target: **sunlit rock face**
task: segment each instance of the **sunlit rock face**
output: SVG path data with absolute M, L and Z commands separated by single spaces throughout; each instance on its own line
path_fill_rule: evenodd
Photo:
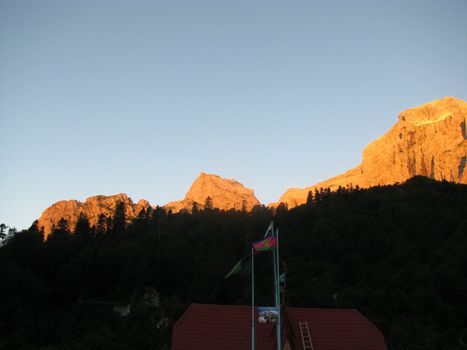
M 191 211 L 194 205 L 201 209 L 206 205 L 209 196 L 212 208 L 217 208 L 223 210 L 230 210 L 230 209 L 250 211 L 255 205 L 260 205 L 260 203 L 254 195 L 254 191 L 245 187 L 240 183 L 232 179 L 225 179 L 217 175 L 211 174 L 201 173 L 194 182 L 183 200 L 171 202 L 165 205 L 164 208 L 177 212 L 181 210 L 186 210 Z
M 329 188 L 334 191 L 340 186 L 345 187 L 351 185 L 363 188 L 379 185 L 392 184 L 405 181 L 416 175 L 427 176 L 434 179 L 467 184 L 467 132 L 466 128 L 467 112 L 467 102 L 453 97 L 446 97 L 405 111 L 399 115 L 397 123 L 383 136 L 370 144 L 364 150 L 361 164 L 347 172 L 306 188 L 291 188 L 279 198 L 279 202 L 286 203 L 289 208 L 305 203 L 309 191 L 321 188 Z
M 467 184 L 467 102 L 451 97 L 446 97 L 405 111 L 400 114 L 397 122 L 386 134 L 369 145 L 364 150 L 361 164 L 340 175 L 306 188 L 290 188 L 274 206 L 281 202 L 286 203 L 291 208 L 305 203 L 309 192 L 322 187 L 335 190 L 340 186 L 345 187 L 350 185 L 365 188 L 372 186 L 399 183 L 417 175 L 427 176 L 436 179 Z M 252 190 L 244 187 L 241 183 L 212 174 L 200 173 L 183 200 L 168 203 L 164 207 L 175 212 L 183 210 L 191 211 L 195 205 L 201 210 L 207 203 L 214 208 L 225 210 L 233 209 L 250 211 L 255 205 L 260 205 Z M 61 201 L 54 204 L 45 210 L 39 220 L 39 227 L 43 227 L 46 236 L 62 217 L 68 221 L 70 229 L 73 229 L 81 213 L 87 216 L 91 226 L 96 224 L 101 213 L 111 218 L 119 201 L 124 203 L 128 221 L 134 219 L 142 209 L 146 209 L 151 205 L 143 199 L 135 205 L 125 193 L 111 196 L 96 196 L 88 198 L 84 203 L 75 200 Z
M 164 206 L 167 209 L 177 212 L 183 210 L 191 211 L 195 204 L 199 209 L 203 209 L 207 203 L 214 208 L 225 210 L 233 209 L 250 211 L 256 205 L 260 204 L 254 195 L 254 191 L 245 187 L 240 183 L 234 180 L 222 178 L 216 175 L 201 173 L 192 185 L 190 189 L 183 200 L 169 203 Z M 81 214 L 84 214 L 88 219 L 91 226 L 96 225 L 102 213 L 107 217 L 112 217 L 119 202 L 124 204 L 127 221 L 130 222 L 139 215 L 142 209 L 148 209 L 151 205 L 145 200 L 141 200 L 136 204 L 124 193 L 108 196 L 99 195 L 87 198 L 85 202 L 81 202 L 76 200 L 68 200 L 60 201 L 52 205 L 45 210 L 38 221 L 38 227 L 43 228 L 45 235 L 50 234 L 54 225 L 57 226 L 59 221 L 63 218 L 67 220 L 69 228 L 73 230 Z
M 100 195 L 87 198 L 85 202 L 81 202 L 76 200 L 65 200 L 57 202 L 46 209 L 42 214 L 38 222 L 38 227 L 43 228 L 46 236 L 51 232 L 53 225 L 57 226 L 58 223 L 62 218 L 68 221 L 69 228 L 73 230 L 80 215 L 83 214 L 87 217 L 91 226 L 97 224 L 100 215 L 103 214 L 108 217 L 113 217 L 117 204 L 120 202 L 124 203 L 126 217 L 129 221 L 137 217 L 142 209 L 146 209 L 151 205 L 145 200 L 141 200 L 135 204 L 127 195 L 122 193 L 122 194 L 107 196 Z

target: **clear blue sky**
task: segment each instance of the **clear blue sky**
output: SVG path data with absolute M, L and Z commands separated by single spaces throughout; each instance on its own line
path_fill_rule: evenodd
M 2 167 L 0 182 L 0 221 L 19 229 L 26 228 L 51 204 L 62 199 L 84 199 L 90 195 L 126 192 L 135 201 L 143 197 L 155 205 L 181 199 L 199 172 L 204 171 L 235 179 L 252 188 L 262 203 L 274 202 L 288 187 L 303 187 L 336 175 L 358 164 L 364 146 L 385 133 L 395 122 L 399 111 L 445 96 L 467 99 L 467 0 L 340 1 L 248 0 L 124 1 L 0 0 L 0 159 Z

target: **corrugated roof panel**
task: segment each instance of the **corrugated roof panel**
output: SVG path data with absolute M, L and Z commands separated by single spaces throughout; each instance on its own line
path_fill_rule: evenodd
M 286 308 L 283 312 L 282 322 L 288 321 L 290 328 L 283 327 L 284 338 L 293 338 L 296 350 L 302 350 L 299 322 L 307 322 L 313 344 L 315 350 L 387 350 L 382 334 L 375 326 L 356 310 L 338 309 L 320 309 Z M 243 306 L 213 305 L 192 304 L 174 326 L 172 350 L 217 350 L 221 349 L 230 350 L 242 350 L 251 348 L 251 307 Z M 259 324 L 257 314 L 255 314 L 255 350 L 266 350 L 275 349 L 276 332 L 274 326 L 270 324 Z

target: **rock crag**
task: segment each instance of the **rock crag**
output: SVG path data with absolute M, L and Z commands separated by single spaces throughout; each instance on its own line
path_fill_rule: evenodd
M 73 230 L 80 215 L 83 214 L 87 217 L 91 226 L 95 225 L 98 221 L 100 215 L 103 214 L 107 217 L 112 217 L 119 202 L 123 203 L 125 207 L 126 220 L 130 221 L 138 216 L 141 210 L 150 207 L 148 201 L 142 199 L 135 204 L 125 193 L 109 196 L 99 195 L 87 198 L 84 203 L 76 200 L 65 200 L 57 202 L 46 209 L 42 214 L 38 222 L 38 227 L 44 229 L 44 234 L 47 235 L 51 232 L 54 225 L 56 226 L 62 218 L 68 221 L 69 228 Z
M 385 135 L 373 142 L 364 149 L 361 164 L 341 174 L 307 188 L 292 188 L 282 195 L 278 202 L 270 204 L 275 207 L 280 203 L 285 203 L 291 208 L 305 203 L 309 192 L 321 188 L 329 188 L 336 191 L 338 187 L 357 186 L 362 188 L 403 182 L 417 175 L 425 176 L 435 179 L 467 184 L 467 102 L 451 97 L 446 97 L 405 111 L 400 114 L 397 122 Z M 175 213 L 184 210 L 190 211 L 195 207 L 202 209 L 208 206 L 223 210 L 242 210 L 251 211 L 254 206 L 261 204 L 254 195 L 254 190 L 244 187 L 241 183 L 212 174 L 201 173 L 191 186 L 184 199 L 166 204 L 164 208 Z M 141 210 L 149 208 L 150 204 L 144 199 L 135 204 L 125 193 L 111 196 L 96 196 L 88 198 L 85 202 L 70 200 L 57 202 L 45 210 L 39 220 L 38 225 L 44 228 L 44 233 L 48 235 L 63 217 L 68 221 L 70 229 L 73 229 L 80 215 L 84 214 L 88 219 L 91 226 L 96 224 L 101 214 L 111 218 L 119 201 L 124 203 L 128 223 L 137 216 Z
M 286 203 L 291 208 L 305 203 L 309 192 L 321 188 L 329 188 L 334 191 L 340 186 L 344 187 L 352 185 L 367 188 L 372 186 L 392 184 L 403 182 L 417 175 L 425 176 L 438 180 L 444 180 L 467 184 L 466 162 L 467 158 L 467 132 L 466 128 L 467 114 L 467 102 L 453 97 L 446 97 L 423 105 L 403 111 L 399 116 L 397 123 L 383 136 L 370 144 L 364 149 L 361 164 L 347 172 L 306 188 L 291 188 L 282 195 L 277 203 L 270 204 L 275 207 L 279 203 Z
M 205 209 L 206 205 L 223 210 L 244 210 L 249 211 L 256 205 L 261 205 L 254 195 L 254 191 L 245 187 L 240 183 L 234 180 L 229 179 L 225 179 L 217 175 L 202 173 L 194 182 L 183 200 L 169 203 L 164 206 L 165 209 L 170 210 L 175 213 L 184 210 L 191 211 L 194 205 L 201 209 Z M 112 217 L 119 202 L 124 204 L 127 221 L 130 222 L 139 215 L 142 209 L 146 209 L 150 207 L 149 202 L 143 199 L 135 204 L 125 193 L 108 196 L 99 195 L 87 198 L 84 203 L 76 200 L 65 200 L 57 202 L 46 209 L 42 214 L 38 222 L 38 227 L 43 228 L 45 235 L 50 234 L 53 228 L 62 218 L 67 220 L 70 229 L 73 230 L 81 214 L 84 214 L 88 219 L 91 226 L 96 225 L 101 214 L 107 217 Z
M 183 200 L 168 203 L 163 207 L 175 213 L 184 210 L 191 211 L 195 204 L 201 210 L 207 204 L 215 208 L 223 210 L 244 210 L 249 211 L 255 206 L 261 204 L 254 195 L 254 191 L 245 187 L 240 183 L 232 179 L 225 179 L 217 175 L 211 174 L 201 173 L 194 182 Z

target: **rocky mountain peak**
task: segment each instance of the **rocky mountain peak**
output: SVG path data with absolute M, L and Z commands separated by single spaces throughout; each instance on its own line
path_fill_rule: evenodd
M 447 118 L 451 117 L 453 113 L 461 113 L 465 108 L 466 102 L 463 101 L 454 97 L 446 97 L 432 101 L 423 105 L 408 109 L 400 113 L 398 119 L 398 123 L 405 123 L 420 126 L 442 122 Z
M 107 217 L 112 217 L 119 202 L 122 202 L 125 207 L 125 212 L 128 222 L 137 217 L 141 210 L 150 207 L 149 203 L 145 200 L 141 200 L 136 204 L 124 193 L 108 196 L 102 195 L 98 195 L 87 198 L 84 203 L 76 200 L 63 200 L 55 203 L 49 207 L 44 211 L 39 219 L 38 224 L 39 229 L 43 227 L 46 236 L 51 232 L 54 225 L 56 226 L 62 218 L 68 221 L 69 228 L 73 230 L 80 215 L 83 214 L 87 217 L 91 226 L 97 224 L 100 215 L 103 214 Z
M 400 114 L 394 126 L 384 135 L 370 144 L 363 150 L 362 163 L 342 174 L 306 188 L 292 188 L 282 195 L 278 203 L 270 204 L 275 207 L 280 202 L 288 204 L 289 208 L 305 203 L 309 192 L 321 188 L 329 188 L 334 191 L 340 186 L 358 186 L 362 188 L 403 182 L 417 175 L 425 176 L 435 179 L 467 184 L 467 172 L 466 168 L 467 156 L 467 102 L 453 97 L 446 97 L 417 107 L 407 109 Z M 251 210 L 255 206 L 260 204 L 252 189 L 246 188 L 236 180 L 223 178 L 217 175 L 202 172 L 192 184 L 184 199 L 166 204 L 165 208 L 177 212 L 184 210 L 191 211 L 194 205 L 202 210 L 206 205 L 223 210 Z M 124 193 L 108 196 L 100 195 L 89 197 L 83 202 L 75 200 L 59 201 L 45 210 L 39 220 L 39 227 L 43 227 L 45 234 L 49 233 L 62 217 L 68 221 L 70 229 L 73 229 L 80 215 L 85 214 L 92 226 L 96 224 L 101 214 L 111 218 L 117 205 L 121 201 L 125 206 L 126 216 L 129 222 L 138 215 L 142 209 L 147 209 L 151 205 L 145 200 L 141 200 L 136 204 Z
M 278 202 L 286 203 L 290 208 L 305 203 L 309 191 L 321 188 L 329 188 L 334 191 L 340 186 L 345 187 L 351 185 L 363 188 L 380 185 L 392 184 L 405 181 L 417 175 L 425 176 L 438 180 L 445 180 L 453 182 L 467 183 L 467 172 L 465 168 L 467 159 L 467 133 L 466 129 L 467 111 L 467 102 L 453 97 L 445 97 L 414 108 L 407 109 L 400 114 L 396 123 L 387 133 L 367 146 L 364 150 L 361 164 L 347 172 L 306 188 L 292 188 L 282 195 Z
M 217 208 L 223 210 L 235 209 L 236 210 L 245 210 L 250 211 L 256 205 L 261 204 L 254 195 L 254 190 L 245 187 L 237 181 L 232 179 L 226 179 L 214 174 L 208 174 L 202 172 L 193 183 L 183 200 L 168 203 L 164 207 L 175 212 L 185 209 L 190 211 L 195 203 L 199 208 L 203 208 L 209 198 L 213 208 Z

